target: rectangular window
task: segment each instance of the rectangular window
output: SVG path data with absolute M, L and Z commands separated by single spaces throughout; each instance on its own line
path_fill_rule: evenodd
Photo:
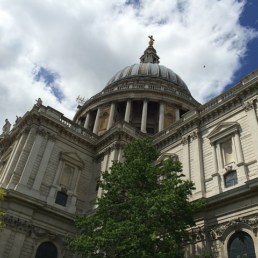
M 63 191 L 58 191 L 56 197 L 55 203 L 63 206 L 67 206 L 66 205 L 68 197 L 68 195 Z
M 227 187 L 225 188 L 233 186 L 237 184 L 238 184 L 237 172 L 235 170 L 227 172 L 224 176 L 225 187 Z

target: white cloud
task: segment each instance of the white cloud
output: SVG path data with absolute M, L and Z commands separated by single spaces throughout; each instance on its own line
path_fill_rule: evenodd
M 241 59 L 245 54 L 247 44 L 256 33 L 250 29 L 242 27 L 239 23 L 239 18 L 244 7 L 244 2 L 235 0 L 198 0 L 194 1 L 186 0 L 179 1 L 163 0 L 146 0 L 140 1 L 140 5 L 130 5 L 124 1 L 110 0 L 72 1 L 68 0 L 58 1 L 48 0 L 44 1 L 26 0 L 17 0 L 9 1 L 5 0 L 0 3 L 0 123 L 0 129 L 7 117 L 13 124 L 16 114 L 20 116 L 32 107 L 38 97 L 42 98 L 44 104 L 52 106 L 71 118 L 75 111 L 76 104 L 75 100 L 78 95 L 88 98 L 102 90 L 109 79 L 119 70 L 128 65 L 139 62 L 139 58 L 147 46 L 147 35 L 154 35 L 156 49 L 162 64 L 170 68 L 180 75 L 187 84 L 194 97 L 202 102 L 210 96 L 214 96 L 223 90 L 226 84 L 231 82 L 235 72 L 241 67 Z M 42 83 L 33 81 L 32 71 L 36 64 L 60 74 L 59 87 L 65 96 L 60 104 L 49 88 Z

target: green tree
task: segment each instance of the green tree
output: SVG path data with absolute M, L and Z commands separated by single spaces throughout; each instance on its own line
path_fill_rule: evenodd
M 189 197 L 194 188 L 193 183 L 187 180 L 183 180 L 182 167 L 180 162 L 167 159 L 157 164 L 157 160 L 159 153 L 149 140 L 134 140 L 124 148 L 124 163 L 114 161 L 110 171 L 103 172 L 103 180 L 100 185 L 104 192 L 103 196 L 97 200 L 98 207 L 92 215 L 85 216 L 77 218 L 76 225 L 81 233 L 70 241 L 72 249 L 86 257 L 104 257 L 143 258 L 145 257 L 156 258 L 178 258 L 183 257 L 182 249 L 183 241 L 187 236 L 186 229 L 190 226 L 194 225 L 193 212 L 201 205 L 197 202 L 190 202 Z
M 4 215 L 3 211 L 0 210 L 0 230 L 2 230 L 4 226 L 3 219 L 3 215 Z M 4 189 L 0 188 L 0 201 L 2 201 L 4 199 L 5 193 Z

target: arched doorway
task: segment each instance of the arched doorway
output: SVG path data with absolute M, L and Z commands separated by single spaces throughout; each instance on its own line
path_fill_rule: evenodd
M 49 242 L 44 242 L 38 246 L 35 258 L 57 258 L 58 256 L 57 248 L 56 247 L 53 243 L 48 241 Z
M 241 257 L 252 258 L 256 258 L 254 244 L 252 238 L 245 232 L 240 231 L 233 234 L 229 240 L 228 245 L 228 257 L 231 258 L 237 258 Z

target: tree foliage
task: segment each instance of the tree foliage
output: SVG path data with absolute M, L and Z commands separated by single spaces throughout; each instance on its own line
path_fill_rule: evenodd
M 189 198 L 194 188 L 193 183 L 183 179 L 182 168 L 181 163 L 173 160 L 169 158 L 158 163 L 156 161 L 159 155 L 155 147 L 147 140 L 135 140 L 127 145 L 124 150 L 124 162 L 120 162 L 114 161 L 110 171 L 103 172 L 103 179 L 101 186 L 104 192 L 103 196 L 97 200 L 98 207 L 93 215 L 78 217 L 75 224 L 80 230 L 80 234 L 71 240 L 71 247 L 78 253 L 83 254 L 83 257 L 104 257 L 143 258 L 148 257 L 152 258 L 183 257 L 182 250 L 183 239 L 186 239 L 186 229 L 190 226 L 194 225 L 193 212 L 201 205 L 197 202 L 190 202 Z
M 3 211 L 0 210 L 0 230 L 2 230 L 4 226 L 3 219 L 3 215 L 4 215 Z M 0 188 L 0 201 L 2 201 L 4 199 L 5 193 L 4 189 Z

